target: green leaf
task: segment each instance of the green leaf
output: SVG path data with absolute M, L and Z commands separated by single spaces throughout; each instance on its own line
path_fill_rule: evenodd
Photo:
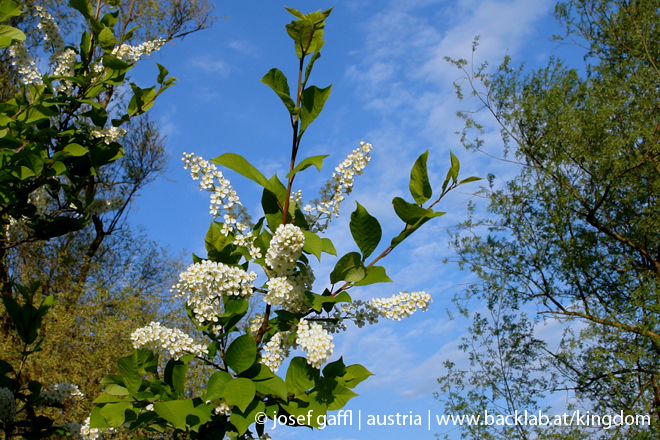
M 340 384 L 337 380 L 325 378 L 321 378 L 319 382 L 313 390 L 317 393 L 316 400 L 322 402 L 326 405 L 328 410 L 337 410 L 342 408 L 349 400 L 358 395 L 346 387 Z
M 126 387 L 130 393 L 136 393 L 139 389 L 142 382 L 142 378 L 139 372 L 137 361 L 137 353 L 134 349 L 130 356 L 123 357 L 118 359 L 117 364 L 118 370 Z
M 306 18 L 304 14 L 303 14 L 299 11 L 293 8 L 290 8 L 285 6 L 285 9 L 293 15 L 298 18 L 302 20 L 305 20 Z
M 450 156 L 451 166 L 448 172 L 445 180 L 443 183 L 442 190 L 444 191 L 449 183 L 450 179 L 453 180 L 453 183 L 456 183 L 458 175 L 460 168 L 460 164 L 458 158 L 450 150 Z
M 113 12 L 109 12 L 105 14 L 104 15 L 101 20 L 102 23 L 111 28 L 112 28 L 117 24 L 118 20 L 119 11 L 115 11 Z
M 226 235 L 222 232 L 223 224 L 219 222 L 211 222 L 210 226 L 205 237 L 205 240 L 207 251 L 210 252 L 213 250 L 217 251 L 221 251 L 227 246 L 232 244 L 233 239 L 230 235 Z
M 347 375 L 350 375 L 352 378 L 344 383 L 348 388 L 353 388 L 363 381 L 369 377 L 374 375 L 361 365 L 357 364 L 354 364 L 347 367 L 346 370 Z
M 330 275 L 330 280 L 332 284 L 336 283 L 343 280 L 349 282 L 354 282 L 359 281 L 366 276 L 366 270 L 362 261 L 360 253 L 354 252 L 350 252 L 340 258 L 335 267 Z
M 100 403 L 121 402 L 122 400 L 116 396 L 105 393 L 101 393 L 93 402 L 91 402 L 96 404 Z
M 22 13 L 21 9 L 19 4 L 12 0 L 2 0 L 0 3 L 0 22 L 7 20 L 9 18 L 21 15 Z
M 235 405 L 244 412 L 253 399 L 254 399 L 256 390 L 254 382 L 246 378 L 237 378 L 225 383 L 224 398 L 229 405 Z
M 336 256 L 337 254 L 336 250 L 330 238 L 322 238 L 322 252 L 328 253 L 328 254 Z
M 302 84 L 304 88 L 308 80 L 314 65 L 317 60 L 321 57 L 320 49 L 319 47 L 310 60 L 306 68 L 305 72 L 305 76 L 304 80 Z
M 168 74 L 169 73 L 167 69 L 161 65 L 157 63 L 156 62 L 159 72 L 159 76 L 158 74 L 157 80 L 158 84 L 163 84 L 164 81 Z
M 175 428 L 185 430 L 186 426 L 186 418 L 195 412 L 193 401 L 188 399 L 189 400 L 175 400 L 163 402 L 154 402 L 153 407 L 155 412 L 169 422 L 173 424 Z
M 240 155 L 233 153 L 226 153 L 222 155 L 210 160 L 211 163 L 224 166 L 254 181 L 263 187 L 270 190 L 271 186 L 270 182 L 254 167 L 245 159 Z
M 292 393 L 296 393 L 308 390 L 314 387 L 320 376 L 320 371 L 310 366 L 307 362 L 305 358 L 299 357 L 294 357 L 291 361 L 287 370 L 286 377 L 286 383 L 288 392 Z
M 382 229 L 377 219 L 369 214 L 367 210 L 356 201 L 357 206 L 356 210 L 351 215 L 351 219 L 349 225 L 351 233 L 363 256 L 362 259 L 366 259 L 377 248 L 382 236 Z
M 291 97 L 287 79 L 285 75 L 277 68 L 272 68 L 260 81 L 273 89 L 285 105 L 291 114 L 294 112 L 295 104 Z
M 99 33 L 98 38 L 99 44 L 103 49 L 107 51 L 111 51 L 117 43 L 117 42 L 112 32 L 112 28 L 106 27 Z
M 304 242 L 303 251 L 307 252 L 316 256 L 320 262 L 323 244 L 321 238 L 316 234 L 312 232 L 306 230 L 302 230 L 305 238 Z
M 306 297 L 315 311 L 320 312 L 324 309 L 324 305 L 333 305 L 339 302 L 352 302 L 350 295 L 347 292 L 343 291 L 341 293 L 335 296 L 318 295 L 312 292 L 305 292 Z M 332 308 L 328 307 L 330 309 Z
M 155 86 L 153 87 L 142 89 L 131 83 L 131 86 L 134 94 L 129 103 L 127 110 L 129 116 L 139 115 L 145 113 L 155 103 L 156 91 Z
M 288 399 L 287 398 L 287 387 L 285 382 L 278 376 L 273 377 L 262 381 L 255 381 L 254 383 L 256 391 L 262 394 L 267 395 L 271 395 L 279 397 L 284 400 Z
M 109 426 L 116 428 L 120 426 L 127 421 L 131 421 L 137 418 L 131 403 L 121 401 L 123 402 L 109 403 L 105 404 L 99 411 Z
M 49 297 L 44 298 L 41 304 L 38 309 L 37 313 L 39 317 L 43 318 L 46 315 L 53 305 L 55 301 L 55 296 L 53 295 L 47 296 Z
M 407 224 L 413 226 L 417 226 L 421 225 L 420 220 L 426 220 L 444 215 L 444 212 L 435 212 L 431 209 L 426 209 L 414 204 L 409 203 L 399 197 L 395 197 L 392 202 L 396 213 L 399 217 L 402 220 Z
M 467 178 L 462 180 L 458 183 L 459 185 L 476 181 L 482 180 L 484 179 L 479 177 L 473 176 Z
M 257 415 L 264 412 L 266 408 L 264 402 L 254 400 L 242 411 L 235 407 L 232 411 L 230 418 L 230 422 L 237 430 L 239 436 L 242 436 L 253 422 L 255 422 Z
M 256 361 L 257 349 L 255 340 L 250 335 L 243 335 L 234 340 L 231 345 L 227 348 L 224 359 L 226 364 L 236 373 L 240 373 L 248 369 Z
M 70 0 L 69 5 L 74 9 L 80 12 L 85 18 L 89 20 L 94 14 L 94 10 L 92 6 L 88 0 Z
M 294 175 L 300 171 L 304 170 L 312 166 L 316 167 L 318 171 L 321 171 L 323 163 L 323 159 L 330 155 L 319 155 L 317 156 L 308 157 L 297 164 L 294 169 L 287 174 L 286 177 L 289 178 Z
M 341 358 L 336 361 L 332 362 L 326 365 L 323 369 L 323 375 L 324 377 L 332 379 L 336 377 L 342 376 L 346 374 L 346 367 L 343 361 L 343 358 L 339 357 Z
M 427 151 L 418 157 L 411 171 L 411 176 L 409 185 L 410 191 L 417 204 L 421 205 L 430 199 L 432 195 L 432 190 L 428 176 L 427 167 L 428 149 Z
M 0 48 L 8 47 L 16 41 L 24 41 L 26 38 L 25 34 L 20 30 L 11 26 L 5 25 L 0 25 Z
M 299 134 L 299 139 L 306 129 L 318 116 L 322 110 L 326 101 L 330 95 L 332 85 L 320 90 L 317 86 L 311 86 L 303 91 L 301 101 L 301 112 L 300 114 L 301 122 Z
M 378 266 L 371 266 L 366 268 L 367 272 L 366 276 L 361 280 L 354 283 L 355 286 L 361 286 L 385 282 L 393 282 L 387 275 L 384 267 Z
M 65 146 L 63 150 L 63 151 L 74 157 L 78 157 L 86 155 L 89 151 L 88 149 L 78 144 L 74 143 Z
M 223 371 L 217 371 L 210 377 L 207 385 L 206 392 L 207 390 L 206 399 L 211 400 L 221 398 L 224 393 L 225 385 L 228 381 L 232 380 L 232 376 L 228 373 Z

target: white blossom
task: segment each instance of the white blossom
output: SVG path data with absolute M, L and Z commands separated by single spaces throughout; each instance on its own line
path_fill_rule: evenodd
M 38 69 L 34 60 L 29 53 L 23 41 L 19 41 L 11 45 L 9 49 L 12 60 L 12 65 L 17 67 L 21 82 L 26 85 L 30 84 L 39 85 L 43 85 L 42 75 Z
M 254 287 L 253 283 L 258 275 L 254 272 L 247 272 L 241 268 L 229 266 L 224 264 L 207 260 L 203 260 L 188 267 L 186 271 L 179 274 L 179 282 L 172 287 L 172 292 L 185 298 L 187 305 L 191 307 L 196 318 L 200 324 L 206 322 L 217 322 L 217 315 L 223 314 L 222 305 L 222 295 L 248 297 L 252 295 Z
M 80 401 L 84 396 L 77 385 L 69 383 L 57 383 L 42 391 L 40 397 L 45 405 L 49 405 L 61 403 L 68 401 Z
M 266 264 L 279 276 L 292 274 L 296 267 L 296 263 L 302 252 L 305 238 L 303 233 L 300 228 L 294 225 L 288 224 L 279 226 L 271 240 L 270 245 L 265 258 Z
M 215 165 L 192 153 L 183 152 L 184 169 L 190 169 L 190 173 L 193 180 L 200 180 L 199 188 L 211 192 L 209 212 L 216 218 L 222 215 L 224 221 L 221 232 L 226 236 L 234 232 L 232 244 L 247 248 L 252 258 L 261 258 L 261 252 L 254 244 L 254 238 L 249 231 L 254 225 L 249 214 L 239 199 L 229 180 L 219 171 Z
M 113 49 L 112 54 L 124 61 L 134 63 L 138 61 L 141 57 L 150 55 L 152 52 L 157 51 L 165 44 L 166 40 L 162 39 L 153 40 L 144 42 L 137 46 L 133 46 L 125 43 L 118 45 Z
M 308 364 L 315 368 L 320 369 L 321 365 L 327 361 L 332 354 L 334 348 L 333 337 L 319 323 L 310 323 L 305 319 L 301 319 L 297 326 L 297 335 L 296 342 L 307 354 L 306 358 Z
M 273 306 L 281 306 L 288 311 L 297 312 L 304 312 L 310 308 L 309 302 L 305 296 L 305 291 L 311 291 L 313 283 L 315 279 L 311 267 L 306 266 L 299 273 L 292 275 L 270 278 L 267 283 L 268 291 L 264 296 L 264 301 Z
M 410 293 L 406 292 L 401 292 L 388 298 L 375 298 L 370 301 L 369 306 L 380 313 L 383 316 L 388 319 L 400 321 L 403 318 L 411 316 L 418 308 L 425 312 L 428 308 L 428 305 L 432 300 L 431 296 L 424 292 L 414 292 Z
M 294 344 L 287 339 L 292 332 L 276 332 L 271 338 L 263 347 L 261 355 L 261 363 L 269 368 L 273 372 L 277 372 L 284 361 L 290 354 L 290 350 Z
M 122 138 L 126 133 L 125 129 L 118 127 L 110 126 L 112 127 L 101 129 L 92 129 L 90 133 L 92 138 L 104 138 L 104 143 L 109 144 L 112 142 L 115 142 Z
M 346 195 L 350 194 L 352 190 L 355 175 L 361 175 L 364 169 L 371 159 L 370 152 L 373 148 L 370 143 L 360 142 L 360 147 L 354 150 L 336 167 L 331 179 L 326 182 L 319 192 L 320 198 L 315 199 L 307 204 L 302 208 L 305 212 L 305 216 L 312 232 L 320 232 L 326 229 L 333 216 L 338 217 L 341 204 Z
M 43 33 L 43 39 L 50 48 L 54 58 L 64 52 L 65 44 L 63 39 L 60 33 L 59 28 L 52 16 L 46 9 L 36 4 L 34 7 L 37 17 L 39 17 L 39 22 L 37 26 Z
M 208 354 L 207 349 L 200 344 L 196 344 L 190 336 L 178 329 L 171 329 L 163 326 L 158 322 L 151 322 L 149 326 L 135 330 L 131 335 L 131 340 L 135 349 L 144 347 L 156 351 L 161 349 L 167 352 L 176 360 L 186 354 L 194 354 L 201 357 L 204 354 Z
M 103 440 L 103 435 L 101 430 L 97 428 L 90 428 L 90 418 L 88 417 L 83 424 L 78 423 L 74 422 L 66 422 L 62 424 L 64 428 L 71 433 L 72 437 L 76 440 Z M 102 432 L 108 434 L 113 434 L 117 431 L 113 428 L 107 428 Z
M 16 402 L 15 397 L 12 391 L 7 388 L 2 387 L 0 390 L 0 420 L 6 422 L 4 423 L 10 422 L 14 419 L 16 412 Z

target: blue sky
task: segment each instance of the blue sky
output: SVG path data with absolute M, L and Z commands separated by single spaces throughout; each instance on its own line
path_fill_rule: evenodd
M 383 226 L 384 236 L 379 252 L 402 226 L 392 210 L 391 199 L 397 195 L 411 200 L 408 188 L 410 169 L 418 155 L 428 149 L 431 183 L 438 189 L 448 168 L 450 149 L 461 159 L 461 176 L 494 174 L 499 185 L 517 171 L 487 156 L 464 151 L 455 132 L 463 127 L 455 111 L 476 108 L 476 101 L 457 102 L 452 84 L 462 76 L 444 57 L 470 58 L 473 37 L 481 36 L 474 64 L 487 60 L 495 66 L 507 55 L 531 68 L 544 65 L 550 56 L 575 56 L 575 50 L 551 41 L 551 36 L 562 31 L 552 17 L 554 2 L 543 0 L 466 0 L 457 2 L 431 0 L 339 1 L 326 23 L 326 44 L 309 82 L 320 87 L 334 84 L 324 111 L 304 135 L 299 157 L 331 153 L 321 174 L 310 168 L 296 180 L 296 189 L 302 189 L 304 200 L 314 198 L 334 167 L 363 140 L 373 143 L 372 160 L 342 210 L 343 216 L 334 221 L 326 236 L 332 238 L 340 255 L 356 249 L 348 231 L 348 218 L 358 200 Z M 204 255 L 204 236 L 209 225 L 208 198 L 183 169 L 180 157 L 185 150 L 210 159 L 226 152 L 240 153 L 266 175 L 286 174 L 291 138 L 287 112 L 275 94 L 258 80 L 272 67 L 278 67 L 294 82 L 297 62 L 292 42 L 283 28 L 292 18 L 281 5 L 273 2 L 234 1 L 216 3 L 215 13 L 221 16 L 213 27 L 166 47 L 138 67 L 133 79 L 143 86 L 153 85 L 157 72 L 154 61 L 164 65 L 180 81 L 160 98 L 151 113 L 166 134 L 170 163 L 167 173 L 142 191 L 130 220 L 147 228 L 149 236 L 175 252 L 186 250 Z M 465 218 L 469 200 L 479 184 L 462 187 L 437 207 L 448 215 L 429 223 L 382 261 L 394 282 L 351 291 L 356 299 L 389 296 L 403 290 L 423 290 L 434 296 L 431 309 L 400 322 L 385 321 L 359 329 L 352 327 L 336 339 L 335 359 L 342 355 L 347 364 L 360 363 L 376 374 L 355 389 L 360 395 L 345 407 L 354 411 L 354 425 L 316 431 L 280 427 L 270 432 L 274 439 L 396 439 L 407 435 L 425 439 L 448 430 L 427 424 L 427 415 L 443 414 L 443 407 L 433 396 L 446 359 L 465 366 L 467 357 L 456 348 L 469 322 L 460 317 L 451 321 L 447 314 L 453 294 L 471 280 L 469 274 L 442 260 L 452 256 L 446 230 Z M 254 184 L 229 172 L 228 177 L 254 218 L 260 217 L 260 189 Z M 411 414 L 422 416 L 422 426 L 366 427 L 367 414 Z M 491 119 L 486 118 L 486 149 L 496 156 L 501 156 L 501 141 Z M 316 290 L 321 291 L 335 261 L 326 257 L 316 269 Z M 297 0 L 285 5 L 307 12 L 330 7 L 333 3 Z M 357 410 L 362 412 L 362 430 L 357 430 Z

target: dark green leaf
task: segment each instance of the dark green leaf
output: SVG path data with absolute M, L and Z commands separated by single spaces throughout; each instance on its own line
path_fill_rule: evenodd
M 263 175 L 245 159 L 240 155 L 233 153 L 226 153 L 209 161 L 215 164 L 221 165 L 233 170 L 242 175 L 254 181 L 266 189 L 271 189 L 271 183 Z
M 322 89 L 315 86 L 311 86 L 303 91 L 302 96 L 301 111 L 300 115 L 301 121 L 299 136 L 300 138 L 306 129 L 318 116 L 322 110 L 326 101 L 330 95 L 332 85 Z
M 255 340 L 250 335 L 243 335 L 234 340 L 225 353 L 225 362 L 231 369 L 237 373 L 240 373 L 248 369 L 256 360 L 257 349 Z
M 295 103 L 290 96 L 290 91 L 286 77 L 279 69 L 273 68 L 261 79 L 261 82 L 272 88 L 280 98 L 290 112 L 293 113 L 295 107 Z
M 125 386 L 131 393 L 136 393 L 139 389 L 142 382 L 142 378 L 139 372 L 137 361 L 137 354 L 134 349 L 130 356 L 123 357 L 118 359 L 117 364 L 118 370 L 121 376 Z
M 287 390 L 291 393 L 296 393 L 308 390 L 314 387 L 320 376 L 320 371 L 310 366 L 307 362 L 305 358 L 299 357 L 294 357 L 291 361 L 287 370 L 286 379 Z
M 302 230 L 305 238 L 304 242 L 303 251 L 307 252 L 316 256 L 320 262 L 323 244 L 321 238 L 316 234 L 312 232 L 306 230 Z
M 330 279 L 332 284 L 336 283 L 343 280 L 349 282 L 353 282 L 358 281 L 364 278 L 366 274 L 366 270 L 362 261 L 360 253 L 352 252 L 341 257 L 330 275 Z
M 366 259 L 377 248 L 382 236 L 382 229 L 377 219 L 369 214 L 367 210 L 363 206 L 356 202 L 357 206 L 356 210 L 351 214 L 351 218 L 349 226 L 351 233 L 363 256 L 362 259 Z
M 330 155 L 319 155 L 315 156 L 309 157 L 298 163 L 293 170 L 289 172 L 286 176 L 288 178 L 294 175 L 300 171 L 307 169 L 311 166 L 315 166 L 320 172 L 323 164 L 323 159 Z
M 86 19 L 90 19 L 94 14 L 94 10 L 92 6 L 88 0 L 70 0 L 69 5 L 74 9 L 80 12 Z
M 230 422 L 237 430 L 239 436 L 243 435 L 251 424 L 255 422 L 257 414 L 265 412 L 265 406 L 264 402 L 254 400 L 243 410 L 239 410 L 238 408 L 234 408 L 230 417 Z
M 361 286 L 385 282 L 393 282 L 387 275 L 384 267 L 378 266 L 372 266 L 366 268 L 367 272 L 366 276 L 361 280 L 354 283 L 355 286 Z
M 410 191 L 417 204 L 421 205 L 430 199 L 432 195 L 432 190 L 428 176 L 427 167 L 428 149 L 427 151 L 418 157 L 411 171 L 411 176 L 409 185 Z
M 195 413 L 194 405 L 192 400 L 171 400 L 173 401 L 159 402 L 155 402 L 153 405 L 155 412 L 173 425 L 178 429 L 184 430 L 186 427 L 186 420 L 188 416 Z

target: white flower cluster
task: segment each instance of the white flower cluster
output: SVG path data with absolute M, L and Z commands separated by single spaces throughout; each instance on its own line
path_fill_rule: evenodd
M 399 321 L 403 318 L 411 316 L 418 308 L 425 312 L 428 308 L 428 305 L 432 300 L 431 296 L 424 292 L 414 292 L 410 293 L 406 292 L 401 292 L 388 298 L 373 298 L 368 306 L 377 311 L 383 316 L 388 319 Z
M 93 139 L 98 138 L 104 138 L 103 140 L 105 144 L 110 144 L 111 142 L 115 142 L 122 138 L 126 134 L 126 130 L 122 128 L 118 127 L 110 126 L 112 127 L 101 129 L 93 129 L 90 134 Z
M 199 185 L 200 189 L 210 191 L 210 213 L 216 218 L 224 211 L 222 232 L 226 237 L 231 232 L 235 232 L 235 237 L 232 243 L 236 245 L 248 248 L 250 254 L 254 259 L 262 257 L 259 249 L 253 244 L 253 237 L 249 231 L 254 225 L 249 215 L 239 199 L 229 180 L 225 178 L 215 165 L 192 153 L 183 152 L 184 169 L 190 169 L 191 177 L 195 180 L 201 180 Z
M 355 149 L 350 155 L 336 167 L 331 179 L 326 182 L 319 192 L 320 198 L 315 199 L 303 207 L 306 219 L 310 227 L 313 232 L 320 232 L 325 230 L 328 226 L 333 216 L 338 217 L 341 204 L 344 199 L 352 190 L 355 175 L 361 175 L 364 169 L 371 159 L 370 152 L 373 148 L 370 143 L 360 142 L 360 148 Z
M 0 420 L 6 422 L 12 421 L 14 419 L 16 411 L 16 402 L 15 397 L 12 391 L 7 388 L 3 387 L 0 390 Z
M 122 44 L 115 47 L 112 52 L 113 55 L 122 60 L 131 63 L 137 62 L 141 57 L 150 55 L 152 52 L 157 51 L 165 44 L 166 40 L 162 39 L 155 39 L 157 40 L 147 41 L 137 46 L 133 46 L 128 44 Z
M 273 372 L 277 372 L 279 368 L 290 353 L 290 350 L 294 345 L 288 338 L 291 332 L 278 332 L 273 335 L 266 345 L 264 345 L 261 355 L 262 356 L 261 363 L 269 368 Z
M 123 197 L 118 195 L 116 195 L 108 199 L 106 199 L 101 197 L 95 198 L 95 200 L 91 203 L 87 209 L 88 212 L 94 214 L 103 214 L 109 212 L 115 211 L 121 208 L 125 201 Z
M 59 32 L 59 28 L 51 15 L 46 9 L 39 5 L 35 5 L 34 8 L 39 19 L 38 27 L 44 34 L 43 39 L 52 49 L 53 56 L 56 56 L 64 52 L 65 45 L 64 41 Z
M 73 68 L 77 55 L 75 51 L 71 49 L 67 49 L 55 58 L 56 67 L 53 71 L 53 76 L 74 76 L 74 70 Z M 69 94 L 73 93 L 74 85 L 72 81 L 64 79 L 60 79 L 60 85 L 55 86 L 55 90 Z
M 361 329 L 367 322 L 371 325 L 377 323 L 380 316 L 379 312 L 371 306 L 371 303 L 360 300 L 355 300 L 351 303 L 341 303 L 336 305 L 331 317 L 340 321 L 336 325 L 327 325 L 326 328 L 333 333 L 342 330 L 346 330 L 346 326 L 341 320 L 351 320 Z
M 214 413 L 217 414 L 221 414 L 226 416 L 230 416 L 232 411 L 232 407 L 223 399 L 216 399 L 218 400 L 210 401 L 205 402 L 208 403 L 213 403 L 216 405 L 214 409 Z
M 288 224 L 279 226 L 271 240 L 270 245 L 265 258 L 267 265 L 272 268 L 276 275 L 280 276 L 293 274 L 296 268 L 296 263 L 302 252 L 305 239 L 304 235 L 300 228 L 294 225 Z
M 297 327 L 297 335 L 296 342 L 301 348 L 307 352 L 306 360 L 308 364 L 315 368 L 320 369 L 321 365 L 327 361 L 332 354 L 334 348 L 333 337 L 319 323 L 309 323 L 306 319 L 301 319 Z
M 64 428 L 71 433 L 73 439 L 78 440 L 103 440 L 102 431 L 97 428 L 90 428 L 90 418 L 88 417 L 83 424 L 78 423 L 74 422 L 66 422 L 62 424 Z M 116 429 L 112 428 L 108 428 L 103 431 L 103 433 L 112 435 L 116 433 Z
M 44 404 L 49 405 L 61 403 L 68 401 L 80 401 L 84 396 L 77 385 L 69 383 L 56 383 L 47 389 L 42 391 L 40 396 Z
M 41 74 L 37 67 L 35 62 L 29 53 L 23 41 L 18 41 L 8 48 L 12 57 L 12 65 L 16 66 L 22 83 L 26 85 L 32 84 L 37 85 L 42 85 L 43 83 Z
M 151 322 L 149 326 L 135 330 L 131 335 L 131 340 L 135 349 L 145 347 L 154 350 L 162 349 L 169 353 L 175 360 L 186 354 L 194 354 L 201 356 L 208 353 L 207 349 L 200 344 L 195 344 L 194 340 L 188 335 L 178 329 L 171 329 L 163 326 L 158 322 Z
M 172 287 L 172 292 L 179 296 L 185 297 L 187 305 L 191 307 L 199 323 L 210 322 L 217 322 L 217 316 L 223 313 L 221 306 L 223 295 L 248 297 L 252 295 L 254 287 L 253 283 L 258 276 L 254 271 L 249 272 L 237 267 L 228 266 L 224 264 L 207 260 L 203 260 L 188 267 L 186 271 L 179 274 L 179 282 Z
M 271 278 L 267 281 L 268 292 L 264 296 L 264 301 L 273 306 L 278 305 L 282 305 L 288 310 L 294 312 L 302 312 L 309 309 L 310 305 L 305 296 L 305 291 L 311 291 L 315 278 L 310 266 L 305 266 L 298 274 Z

